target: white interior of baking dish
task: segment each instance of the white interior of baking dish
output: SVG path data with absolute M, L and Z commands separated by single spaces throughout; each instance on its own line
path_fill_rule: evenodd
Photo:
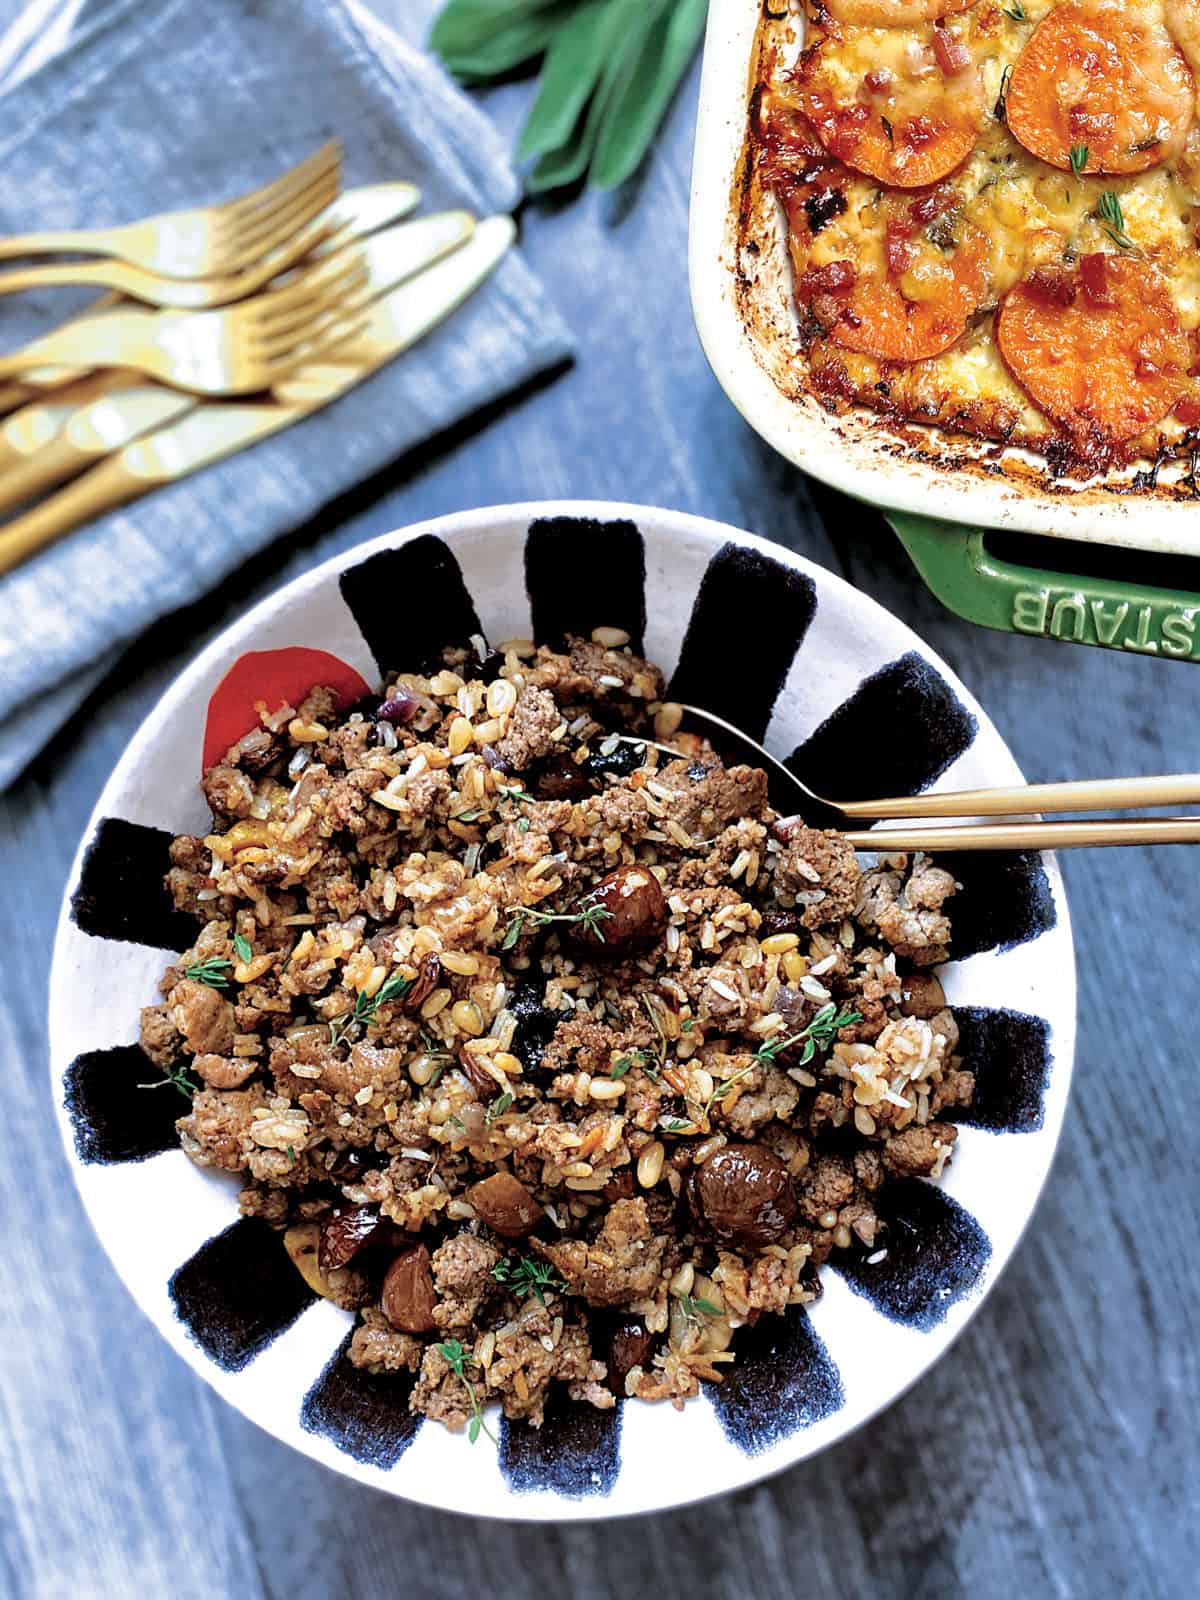
M 1041 485 L 981 465 L 982 457 L 995 457 L 993 446 L 931 430 L 910 430 L 928 450 L 910 447 L 873 412 L 858 407 L 836 418 L 797 388 L 799 349 L 784 232 L 772 215 L 755 228 L 758 254 L 742 251 L 739 243 L 740 179 L 759 23 L 765 0 L 711 0 L 702 79 L 691 201 L 690 272 L 693 307 L 700 338 L 716 377 L 747 422 L 788 460 L 840 490 L 880 506 L 979 526 L 1008 528 L 1168 553 L 1187 553 L 1200 525 L 1200 505 L 1168 496 L 1184 466 L 1163 467 L 1161 491 L 1120 494 L 1111 488 L 1060 481 Z M 803 42 L 804 0 L 774 0 L 771 28 L 786 31 L 797 50 Z

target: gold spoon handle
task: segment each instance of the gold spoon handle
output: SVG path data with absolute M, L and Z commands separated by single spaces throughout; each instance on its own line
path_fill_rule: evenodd
M 880 829 L 843 833 L 843 837 L 857 850 L 876 852 L 921 850 L 927 852 L 951 851 L 1051 849 L 1200 842 L 1200 817 L 1033 822 L 1004 825 L 970 825 L 941 827 Z
M 832 802 L 848 817 L 870 819 L 1026 815 L 1033 812 L 1115 810 L 1200 803 L 1200 774 L 1187 774 L 1038 784 L 1027 786 L 933 793 L 874 800 Z

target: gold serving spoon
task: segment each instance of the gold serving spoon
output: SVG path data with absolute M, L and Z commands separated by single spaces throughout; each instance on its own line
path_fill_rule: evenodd
M 1080 812 L 1107 809 L 1117 810 L 1200 803 L 1200 774 L 1090 780 L 931 793 L 869 800 L 838 801 L 819 796 L 757 742 L 729 722 L 699 708 L 684 704 L 681 730 L 703 735 L 726 760 L 737 759 L 763 768 L 769 775 L 773 802 L 780 810 L 795 806 L 795 819 L 837 829 L 857 850 L 940 851 L 1049 849 L 1200 842 L 1200 817 L 1137 818 L 1054 821 L 1031 820 L 1031 814 L 1046 810 Z M 949 826 L 854 828 L 855 822 L 1013 816 L 1024 819 L 1004 825 L 963 821 Z M 676 760 L 681 752 L 657 741 L 624 736 L 625 743 L 649 744 Z

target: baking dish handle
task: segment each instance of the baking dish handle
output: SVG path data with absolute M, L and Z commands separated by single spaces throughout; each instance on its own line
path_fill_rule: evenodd
M 1057 573 L 1004 561 L 985 547 L 985 530 L 889 511 L 886 516 L 930 590 L 952 611 L 975 623 L 997 629 L 1177 660 L 1200 661 L 1200 594 L 1117 580 Z

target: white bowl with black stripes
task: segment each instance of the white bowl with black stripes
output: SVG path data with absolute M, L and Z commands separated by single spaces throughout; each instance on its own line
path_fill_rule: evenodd
M 154 1002 L 165 956 L 190 944 L 196 925 L 171 909 L 161 884 L 170 835 L 208 825 L 198 781 L 206 709 L 215 687 L 244 654 L 302 644 L 332 652 L 372 682 L 474 632 L 548 639 L 606 624 L 623 627 L 669 673 L 673 694 L 718 712 L 764 740 L 816 787 L 844 797 L 1022 781 L 1004 742 L 961 683 L 906 627 L 838 578 L 761 539 L 693 516 L 608 503 L 553 503 L 473 511 L 391 534 L 322 566 L 270 597 L 214 641 L 170 689 L 134 739 L 105 789 L 79 849 L 58 932 L 51 989 L 52 1077 L 69 1159 L 94 1227 L 136 1300 L 185 1360 L 234 1406 L 278 1438 L 356 1480 L 426 1504 L 516 1519 L 594 1518 L 664 1508 L 733 1489 L 817 1453 L 878 1412 L 925 1372 L 973 1316 L 1028 1223 L 1053 1155 L 1071 1079 L 1075 1002 L 1073 947 L 1059 872 L 1048 856 L 987 854 L 956 858 L 955 960 L 941 972 L 978 1090 L 943 1180 L 895 1183 L 885 1196 L 888 1254 L 881 1263 L 843 1254 L 823 1272 L 824 1296 L 814 1305 L 739 1333 L 737 1366 L 682 1412 L 630 1402 L 609 1413 L 553 1406 L 541 1432 L 504 1424 L 498 1450 L 409 1416 L 407 1378 L 367 1376 L 344 1360 L 351 1316 L 312 1296 L 263 1222 L 238 1219 L 235 1178 L 195 1168 L 174 1144 L 175 1092 L 136 1087 L 157 1075 L 136 1046 L 139 1007 Z

